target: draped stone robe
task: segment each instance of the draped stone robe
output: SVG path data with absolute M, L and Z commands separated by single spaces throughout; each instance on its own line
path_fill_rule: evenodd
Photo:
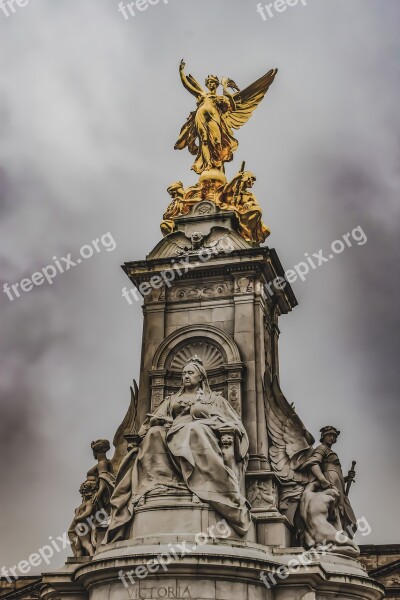
M 111 500 L 112 508 L 111 522 L 104 543 L 126 538 L 128 527 L 134 515 L 134 506 L 149 492 L 161 486 L 174 487 L 184 484 L 189 490 L 203 501 L 209 503 L 240 535 L 244 535 L 251 525 L 251 518 L 247 501 L 241 493 L 241 483 L 235 473 L 225 464 L 219 442 L 219 431 L 226 427 L 234 430 L 236 441 L 235 453 L 238 464 L 245 460 L 248 450 L 248 436 L 238 415 L 224 398 L 213 393 L 192 404 L 184 400 L 179 393 L 165 399 L 156 411 L 153 417 L 169 417 L 174 420 L 169 428 L 162 426 L 150 426 L 150 419 L 146 420 L 139 433 L 144 437 L 140 449 L 131 451 L 121 465 L 116 488 Z

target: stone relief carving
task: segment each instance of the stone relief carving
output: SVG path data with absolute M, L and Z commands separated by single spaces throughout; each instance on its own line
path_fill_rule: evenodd
M 247 497 L 253 509 L 261 508 L 267 511 L 278 511 L 278 498 L 276 485 L 271 479 L 263 480 L 256 480 L 250 481 L 247 488 Z
M 154 390 L 153 393 L 152 397 L 153 399 L 153 406 L 156 408 L 160 405 L 163 399 L 163 395 L 162 390 Z
M 204 239 L 204 235 L 200 232 L 197 231 L 190 235 L 190 237 L 193 249 L 196 250 L 200 248 Z
M 231 371 L 229 374 L 229 379 L 236 379 L 240 378 L 240 372 L 235 371 Z
M 161 287 L 163 288 L 157 289 L 152 289 L 152 291 L 144 297 L 144 300 L 145 304 L 150 304 L 158 302 L 165 302 L 166 298 L 165 286 Z
M 233 285 L 224 281 L 223 283 L 217 283 L 207 286 L 202 286 L 195 284 L 176 287 L 175 289 L 169 291 L 168 296 L 168 300 L 173 302 L 175 301 L 179 301 L 204 298 L 205 299 L 221 297 L 230 297 L 233 293 Z
M 199 258 L 199 264 L 204 263 L 210 259 L 213 255 L 217 256 L 221 254 L 229 254 L 238 247 L 238 240 L 227 227 L 219 225 L 212 225 L 208 234 L 199 231 L 195 231 L 191 233 L 186 233 L 180 230 L 176 230 L 168 235 L 168 243 L 164 243 L 158 250 L 156 255 L 160 257 L 171 257 L 175 256 L 180 257 L 193 257 L 194 259 Z
M 235 386 L 230 386 L 230 390 L 229 397 L 230 401 L 236 401 L 238 397 L 238 388 Z
M 236 294 L 249 293 L 253 292 L 254 287 L 254 283 L 252 279 L 245 277 L 241 277 L 237 279 L 236 278 L 235 285 L 236 283 L 235 289 Z
M 221 350 L 226 364 L 234 364 L 237 370 L 239 364 L 241 364 L 241 358 L 238 347 L 231 337 L 225 332 L 219 328 L 211 325 L 190 325 L 185 326 L 171 334 L 160 345 L 154 356 L 153 365 L 153 370 L 155 371 L 164 369 L 168 362 L 169 357 L 173 357 L 180 347 L 189 341 L 199 340 L 218 346 Z
M 192 341 L 180 348 L 173 358 L 170 367 L 172 370 L 181 372 L 184 366 L 185 366 L 192 356 L 197 355 L 202 361 L 207 371 L 222 367 L 224 364 L 224 360 L 221 351 L 215 346 L 205 342 L 206 341 Z
M 238 386 L 230 384 L 228 386 L 228 398 L 230 403 L 239 415 L 241 413 L 240 398 L 239 399 L 240 390 L 239 386 Z
M 194 207 L 193 212 L 193 214 L 204 215 L 211 214 L 216 212 L 216 208 L 214 204 L 212 202 L 206 201 L 202 201 Z

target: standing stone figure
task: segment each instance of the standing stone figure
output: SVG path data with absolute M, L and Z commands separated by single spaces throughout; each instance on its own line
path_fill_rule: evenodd
M 345 491 L 345 483 L 353 480 L 354 476 L 351 471 L 348 476 L 344 477 L 338 456 L 332 449 L 332 445 L 335 444 L 340 433 L 335 427 L 330 426 L 326 426 L 321 429 L 321 444 L 313 450 L 311 457 L 306 460 L 301 469 L 309 469 L 315 477 L 319 488 L 323 490 L 335 489 L 338 493 L 336 504 L 340 524 L 342 529 L 352 537 L 357 529 L 357 520 Z
M 110 449 L 110 442 L 107 440 L 98 440 L 91 443 L 91 446 L 94 457 L 98 462 L 93 468 L 88 471 L 87 475 L 88 479 L 93 478 L 97 483 L 97 490 L 93 499 L 94 503 L 100 508 L 105 508 L 109 513 L 110 499 L 114 490 L 115 482 L 115 476 L 112 471 L 113 467 L 111 461 L 107 457 L 107 453 Z
M 234 444 L 235 460 L 239 466 L 246 458 L 249 444 L 247 435 L 241 420 L 227 400 L 211 391 L 205 369 L 201 360 L 194 356 L 183 369 L 182 386 L 177 393 L 165 399 L 154 413 L 149 415 L 139 432 L 143 440 L 138 452 L 133 449 L 131 463 L 128 469 L 129 454 L 123 464 L 124 474 L 121 480 L 117 479 L 117 485 L 111 501 L 112 507 L 111 521 L 104 544 L 126 538 L 129 525 L 134 516 L 133 508 L 151 491 L 163 488 L 183 486 L 222 515 L 240 535 L 245 535 L 251 524 L 249 505 L 241 491 L 242 484 L 237 475 L 224 461 L 224 453 L 220 445 L 221 435 L 226 435 L 228 429 L 235 438 Z
M 356 530 L 356 519 L 345 488 L 345 481 L 351 482 L 354 478 L 354 471 L 350 471 L 348 476 L 344 478 L 337 454 L 331 448 L 340 433 L 335 427 L 328 426 L 321 428 L 321 443 L 317 448 L 313 448 L 314 438 L 307 430 L 292 406 L 288 402 L 281 391 L 276 376 L 272 381 L 266 371 L 264 385 L 266 414 L 268 426 L 268 432 L 272 442 L 269 451 L 272 469 L 277 472 L 283 484 L 280 496 L 280 509 L 296 527 L 300 541 L 308 548 L 328 543 L 332 544 L 331 552 L 346 554 L 353 557 L 359 555 L 359 549 L 352 540 Z
M 110 501 L 115 485 L 115 476 L 112 471 L 113 467 L 112 463 L 107 457 L 107 453 L 110 449 L 110 444 L 108 440 L 98 440 L 91 443 L 92 452 L 98 463 L 87 472 L 87 478 L 80 488 L 80 492 L 82 496 L 82 502 L 75 512 L 75 517 L 69 529 L 69 536 L 74 557 L 92 556 L 98 544 L 97 533 L 97 527 L 101 524 L 102 520 L 106 520 L 111 510 Z

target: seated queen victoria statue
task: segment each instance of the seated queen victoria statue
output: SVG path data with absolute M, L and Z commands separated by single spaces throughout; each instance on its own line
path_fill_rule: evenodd
M 250 506 L 242 493 L 244 474 L 248 449 L 248 437 L 240 418 L 225 398 L 211 391 L 203 362 L 195 356 L 183 367 L 182 386 L 176 394 L 166 397 L 154 413 L 148 415 L 139 433 L 142 440 L 139 448 L 133 448 L 122 463 L 117 478 L 115 491 L 111 499 L 112 511 L 110 524 L 103 544 L 129 538 L 129 528 L 134 517 L 135 507 L 139 505 L 149 493 L 159 491 L 160 495 L 169 488 L 185 488 L 211 507 L 228 522 L 238 534 L 244 535 L 251 526 Z M 230 440 L 232 444 L 231 458 L 227 449 Z

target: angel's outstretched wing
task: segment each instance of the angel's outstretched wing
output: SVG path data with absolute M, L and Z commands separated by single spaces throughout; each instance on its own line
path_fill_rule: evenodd
M 189 151 L 192 155 L 196 155 L 199 149 L 197 141 L 198 136 L 195 124 L 195 119 L 196 111 L 192 111 L 189 115 L 186 122 L 182 127 L 180 132 L 179 137 L 173 149 L 183 149 L 187 146 Z
M 242 125 L 246 123 L 251 116 L 253 112 L 264 97 L 270 86 L 273 82 L 277 73 L 277 69 L 271 69 L 269 72 L 259 79 L 243 90 L 238 92 L 233 95 L 233 99 L 236 107 L 234 111 L 230 111 L 225 114 L 224 118 L 228 126 L 235 129 L 239 129 Z
M 114 456 L 111 460 L 112 470 L 115 475 L 117 474 L 119 466 L 123 458 L 127 451 L 127 443 L 124 437 L 125 434 L 130 433 L 136 433 L 136 420 L 138 408 L 138 396 L 139 390 L 136 382 L 134 379 L 132 388 L 130 388 L 131 392 L 131 398 L 130 405 L 122 423 L 118 428 L 113 440 L 113 444 L 115 448 Z
M 307 430 L 299 417 L 283 395 L 276 376 L 271 380 L 267 370 L 264 379 L 264 397 L 268 432 L 272 444 L 270 448 L 270 458 L 272 467 L 283 481 L 292 482 L 297 482 L 305 484 L 310 481 L 306 471 L 298 470 L 307 457 L 313 452 L 312 446 L 315 441 L 313 437 Z
M 229 232 L 226 228 L 222 227 L 213 227 L 210 234 L 209 234 L 204 242 L 204 248 L 209 248 L 218 249 L 222 244 L 222 248 L 233 250 L 233 246 L 230 244 L 229 246 Z

